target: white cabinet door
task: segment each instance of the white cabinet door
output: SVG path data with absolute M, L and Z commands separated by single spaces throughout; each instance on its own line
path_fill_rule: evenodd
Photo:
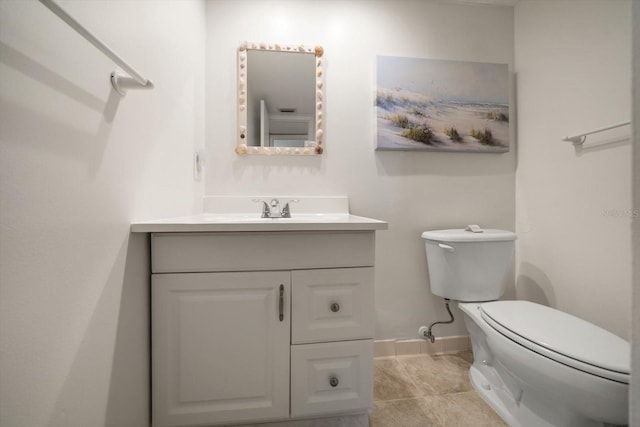
M 246 421 L 287 419 L 289 415 L 289 406 L 290 272 L 266 272 L 156 274 L 152 276 L 152 396 L 153 408 L 152 421 L 154 427 L 172 426 L 215 425 Z
M 302 270 L 292 272 L 293 295 L 292 300 L 292 344 L 373 338 L 374 325 L 373 313 L 374 301 L 374 269 L 371 267 L 358 268 Z

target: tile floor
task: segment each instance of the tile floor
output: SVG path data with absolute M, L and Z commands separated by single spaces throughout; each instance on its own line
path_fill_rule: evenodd
M 472 359 L 471 351 L 462 353 L 442 355 L 418 355 L 378 358 L 374 359 L 374 408 L 369 418 L 371 427 L 497 427 L 508 426 L 482 399 L 474 390 L 469 381 L 468 372 Z

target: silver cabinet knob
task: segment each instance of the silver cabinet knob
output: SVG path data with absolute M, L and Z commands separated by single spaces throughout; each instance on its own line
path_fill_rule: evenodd
M 334 376 L 330 378 L 329 382 L 332 387 L 334 387 L 338 386 L 339 382 L 338 378 Z
M 334 311 L 334 313 L 339 311 L 340 309 L 340 305 L 336 302 L 335 302 L 330 305 L 330 308 L 333 313 Z

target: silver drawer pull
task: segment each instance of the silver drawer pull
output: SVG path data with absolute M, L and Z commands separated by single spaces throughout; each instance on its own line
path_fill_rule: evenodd
M 282 322 L 284 318 L 284 286 L 281 284 L 279 288 L 279 320 Z
M 330 305 L 330 307 L 331 311 L 335 313 L 339 311 L 340 309 L 340 305 L 336 302 L 335 302 Z
M 332 387 L 334 387 L 338 386 L 339 382 L 338 378 L 334 376 L 330 378 L 329 382 Z

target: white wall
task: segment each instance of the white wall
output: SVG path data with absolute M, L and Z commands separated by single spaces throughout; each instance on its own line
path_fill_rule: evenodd
M 513 64 L 513 8 L 454 5 L 421 1 L 359 1 L 325 2 L 208 0 L 207 5 L 207 158 L 206 193 L 213 195 L 261 195 L 280 194 L 303 195 L 349 195 L 351 213 L 389 221 L 389 230 L 377 233 L 376 282 L 376 338 L 415 338 L 419 325 L 446 318 L 444 303 L 429 292 L 424 247 L 420 235 L 423 230 L 466 226 L 472 222 L 488 227 L 514 229 L 514 186 L 515 150 L 502 155 L 399 152 L 374 152 L 374 130 L 375 58 L 377 54 Z M 236 137 L 236 48 L 243 41 L 319 45 L 324 46 L 326 61 L 326 151 L 322 157 L 238 157 L 234 152 Z M 435 332 L 440 335 L 465 334 L 462 319 Z
M 626 339 L 630 339 L 631 245 L 630 235 L 631 211 L 631 148 L 630 127 L 626 127 L 590 136 L 582 149 L 561 141 L 562 137 L 630 119 L 630 71 L 631 33 L 629 1 L 586 0 L 536 1 L 523 0 L 515 6 L 515 43 L 518 98 L 518 153 L 516 207 L 516 227 L 519 238 L 517 248 L 517 297 L 545 303 L 592 322 Z
M 631 324 L 632 332 L 632 373 L 630 399 L 630 426 L 640 426 L 640 314 L 640 266 L 640 219 L 635 217 L 632 227 L 632 240 L 633 244 L 632 255 L 633 264 L 632 287 L 632 320 Z M 632 186 L 633 212 L 640 212 L 640 125 L 640 77 L 640 2 L 632 2 L 632 43 L 633 61 L 632 76 L 633 96 L 632 101 L 633 143 L 632 172 Z
M 3 427 L 42 426 L 85 427 L 90 426 L 139 427 L 149 424 L 148 271 L 145 237 L 129 235 L 129 223 L 135 219 L 183 214 L 199 210 L 204 185 L 193 182 L 191 163 L 194 147 L 204 147 L 204 3 L 200 1 L 117 1 L 59 1 L 70 13 L 157 85 L 153 91 L 132 91 L 122 99 L 110 88 L 109 76 L 114 64 L 37 1 L 0 1 L 0 423 Z

